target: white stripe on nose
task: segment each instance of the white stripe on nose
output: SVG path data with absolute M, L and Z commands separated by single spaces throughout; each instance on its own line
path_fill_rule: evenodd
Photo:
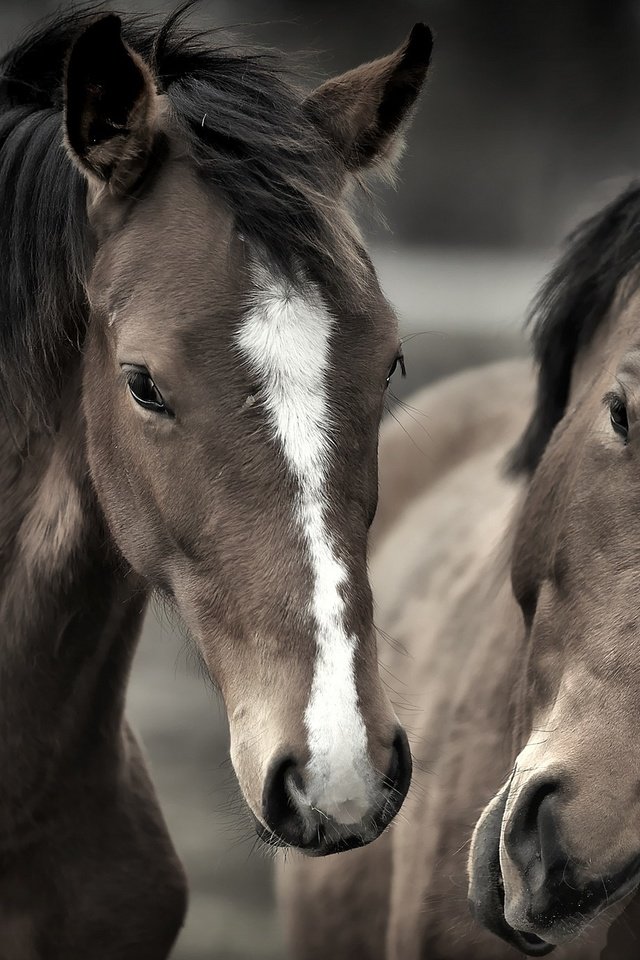
M 295 289 L 260 266 L 254 269 L 255 292 L 253 303 L 238 332 L 238 342 L 244 356 L 262 382 L 262 400 L 289 467 L 299 486 L 294 515 L 306 540 L 313 577 L 313 590 L 309 608 L 316 626 L 316 655 L 310 697 L 304 716 L 311 757 L 306 771 L 305 796 L 309 805 L 340 822 L 358 822 L 370 807 L 370 789 L 375 779 L 368 756 L 366 728 L 359 708 L 354 666 L 357 637 L 347 632 L 344 620 L 345 606 L 341 591 L 347 581 L 347 571 L 337 555 L 326 522 L 325 491 L 330 445 L 330 417 L 325 390 L 333 321 L 315 284 L 306 284 L 303 290 Z

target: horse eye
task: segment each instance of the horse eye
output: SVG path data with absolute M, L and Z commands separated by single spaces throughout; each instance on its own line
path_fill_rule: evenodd
M 610 421 L 614 431 L 622 437 L 626 441 L 628 437 L 629 426 L 626 406 L 622 400 L 616 395 L 611 395 L 607 397 L 610 416 Z
M 161 395 L 148 371 L 138 368 L 131 368 L 126 371 L 127 384 L 132 397 L 143 408 L 160 413 L 169 413 L 168 409 Z
M 387 375 L 385 387 L 388 387 L 397 368 L 400 367 L 402 377 L 406 377 L 406 368 L 403 354 L 401 353 L 395 357 Z

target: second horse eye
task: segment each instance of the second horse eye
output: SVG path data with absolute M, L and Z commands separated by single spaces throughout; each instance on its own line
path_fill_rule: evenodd
M 629 427 L 626 405 L 617 397 L 612 397 L 609 402 L 610 421 L 614 431 L 627 440 Z
M 405 377 L 406 375 L 406 369 L 403 355 L 401 353 L 395 357 L 391 367 L 387 375 L 386 382 L 386 386 L 389 386 L 392 378 L 398 366 L 400 367 L 402 376 Z

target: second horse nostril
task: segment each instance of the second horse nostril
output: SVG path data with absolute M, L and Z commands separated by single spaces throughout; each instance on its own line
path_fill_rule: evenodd
M 295 798 L 296 791 L 302 793 L 302 780 L 295 761 L 290 756 L 273 762 L 266 778 L 262 796 L 263 817 L 270 829 L 277 835 L 288 840 L 288 835 L 299 826 L 299 813 Z
M 387 785 L 395 791 L 393 795 L 399 801 L 397 809 L 407 793 L 410 784 L 412 772 L 412 760 L 408 741 L 405 731 L 399 728 L 394 739 L 391 751 L 391 757 L 385 781 Z
M 563 855 L 561 847 L 557 817 L 558 784 L 550 780 L 530 785 L 519 799 L 516 810 L 505 835 L 505 844 L 510 857 L 528 877 L 541 871 L 547 875 Z
M 540 804 L 538 811 L 538 831 L 539 855 L 543 866 L 548 875 L 552 874 L 554 870 L 563 869 L 566 865 L 566 859 L 562 841 L 557 813 L 557 794 L 548 792 Z
M 386 777 L 387 782 L 390 786 L 394 786 L 399 776 L 400 770 L 400 755 L 396 744 L 396 740 L 394 740 L 391 753 L 391 759 Z

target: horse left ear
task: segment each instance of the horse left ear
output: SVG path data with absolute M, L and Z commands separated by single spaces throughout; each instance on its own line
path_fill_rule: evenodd
M 108 13 L 88 26 L 74 43 L 67 62 L 65 85 L 65 119 L 67 146 L 73 158 L 85 174 L 109 185 L 113 192 L 127 192 L 144 172 L 155 134 L 155 118 L 158 97 L 151 72 L 144 62 L 122 39 L 120 17 Z
M 431 56 L 433 41 L 430 29 L 424 23 L 417 23 L 413 28 L 405 43 L 392 54 L 361 66 L 329 80 L 310 94 L 305 103 L 307 113 L 334 146 L 347 171 L 355 173 L 363 169 L 395 160 L 402 145 L 402 136 L 414 104 L 424 83 Z

